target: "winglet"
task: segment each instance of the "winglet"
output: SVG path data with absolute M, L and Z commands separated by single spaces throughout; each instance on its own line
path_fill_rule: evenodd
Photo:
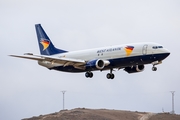
M 55 54 L 67 52 L 67 51 L 59 49 L 58 49 L 55 47 L 54 46 L 52 42 L 51 41 L 42 27 L 41 24 L 37 24 L 35 25 L 37 37 L 39 46 L 40 52 L 42 55 L 53 55 Z

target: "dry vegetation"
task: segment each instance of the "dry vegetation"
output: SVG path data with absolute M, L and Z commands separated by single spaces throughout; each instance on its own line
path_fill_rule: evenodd
M 180 120 L 180 115 L 173 115 L 166 113 L 162 113 L 156 114 L 152 113 L 140 112 L 134 112 L 128 111 L 116 110 L 98 109 L 94 109 L 76 108 L 78 109 L 68 110 L 62 110 L 62 111 L 51 114 L 45 115 L 41 115 L 37 117 L 27 118 L 22 120 Z

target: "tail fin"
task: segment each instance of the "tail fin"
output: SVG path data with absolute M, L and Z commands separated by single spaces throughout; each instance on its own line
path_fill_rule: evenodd
M 55 54 L 67 52 L 67 51 L 55 48 L 53 44 L 43 29 L 41 25 L 42 24 L 37 24 L 35 25 L 37 37 L 39 46 L 40 52 L 42 55 L 53 55 Z

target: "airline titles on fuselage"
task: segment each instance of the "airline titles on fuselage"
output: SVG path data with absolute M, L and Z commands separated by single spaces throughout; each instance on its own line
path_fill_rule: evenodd
M 97 53 L 101 53 L 108 52 L 117 51 L 121 50 L 121 47 L 117 47 L 115 48 L 103 49 L 97 51 Z

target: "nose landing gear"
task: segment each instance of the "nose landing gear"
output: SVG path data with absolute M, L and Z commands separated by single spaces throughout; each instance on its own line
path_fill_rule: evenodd
M 153 71 L 157 71 L 157 67 L 154 66 L 162 63 L 162 61 L 155 61 L 151 64 L 153 65 L 152 70 Z
M 152 71 L 157 71 L 157 67 L 153 66 L 152 69 Z

